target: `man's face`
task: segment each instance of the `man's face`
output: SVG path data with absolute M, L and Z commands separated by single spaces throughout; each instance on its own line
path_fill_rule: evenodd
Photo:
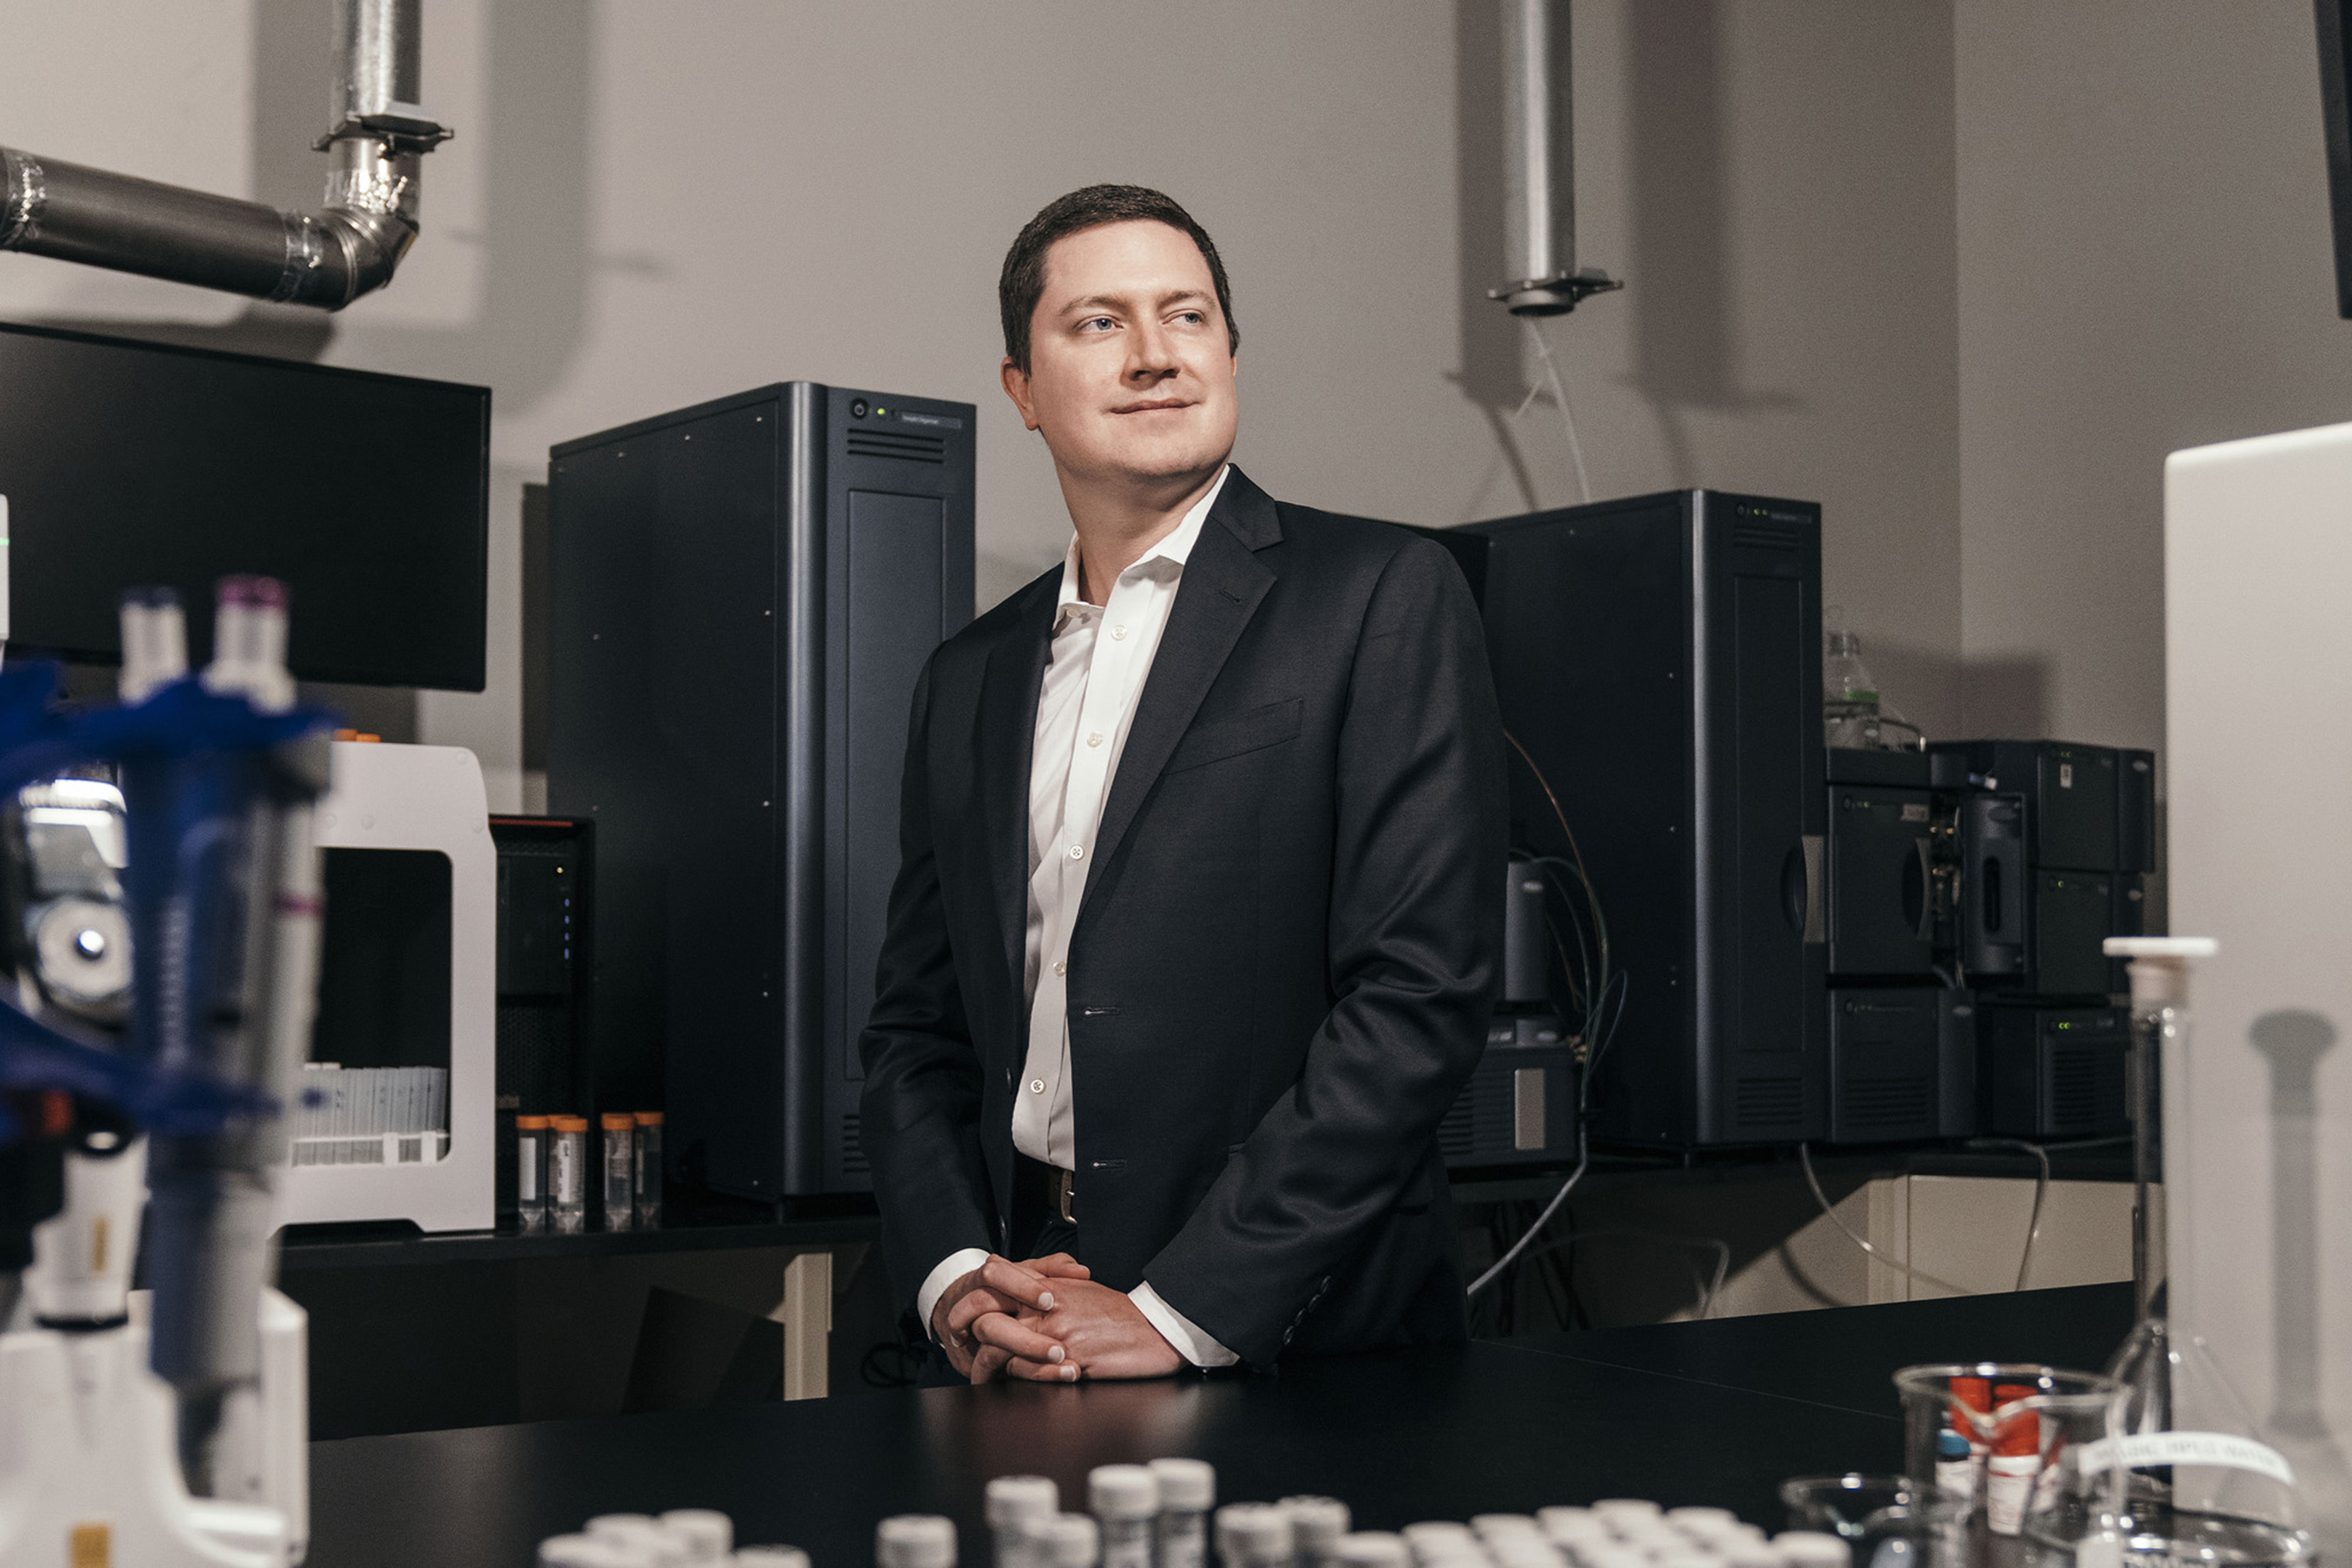
M 1232 449 L 1236 426 L 1235 362 L 1207 263 L 1188 234 L 1157 221 L 1139 220 L 1100 226 L 1061 238 L 1046 253 L 1045 285 L 1031 322 L 1031 368 L 1025 374 L 1006 360 L 1003 381 L 1029 428 L 1041 431 L 1060 468 L 1081 480 L 1170 481 L 1210 474 Z

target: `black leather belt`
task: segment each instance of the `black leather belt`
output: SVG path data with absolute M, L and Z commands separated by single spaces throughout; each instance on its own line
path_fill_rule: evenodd
M 1070 1171 L 1024 1158 L 1019 1160 L 1020 1173 L 1026 1196 L 1045 1215 L 1058 1218 L 1064 1224 L 1076 1225 L 1073 1203 L 1074 1176 Z

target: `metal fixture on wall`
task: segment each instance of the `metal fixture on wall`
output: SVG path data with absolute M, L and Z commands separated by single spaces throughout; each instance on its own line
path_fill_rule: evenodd
M 1566 313 L 1590 294 L 1621 289 L 1622 282 L 1596 268 L 1576 268 L 1572 118 L 1565 0 L 1560 0 L 1561 26 L 1555 44 L 1551 0 L 1501 0 L 1504 92 L 1505 250 L 1510 279 L 1487 296 L 1503 301 L 1515 316 L 1544 316 Z
M 274 300 L 336 310 L 388 283 L 418 232 L 418 174 L 421 156 L 454 134 L 418 108 L 421 42 L 420 0 L 336 0 L 332 127 L 315 144 L 330 157 L 322 212 L 297 213 L 0 148 L 0 247 Z

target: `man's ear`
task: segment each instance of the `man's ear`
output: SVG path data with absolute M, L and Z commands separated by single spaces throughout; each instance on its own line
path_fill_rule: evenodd
M 1008 356 L 1002 361 L 1000 371 L 1001 383 L 1007 396 L 1013 403 L 1028 430 L 1036 431 L 1039 427 L 1029 395 L 1029 376 Z

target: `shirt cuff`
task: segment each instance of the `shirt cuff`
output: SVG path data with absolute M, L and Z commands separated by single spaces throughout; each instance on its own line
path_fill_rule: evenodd
M 1239 1356 L 1213 1339 L 1165 1302 L 1147 1281 L 1129 1292 L 1130 1299 L 1155 1329 L 1187 1361 L 1199 1368 L 1231 1366 L 1238 1362 Z
M 967 1247 L 950 1254 L 928 1275 L 917 1296 L 916 1304 L 918 1314 L 926 1333 L 936 1340 L 932 1326 L 934 1310 L 940 1298 L 950 1285 L 985 1262 L 990 1255 L 985 1248 Z

